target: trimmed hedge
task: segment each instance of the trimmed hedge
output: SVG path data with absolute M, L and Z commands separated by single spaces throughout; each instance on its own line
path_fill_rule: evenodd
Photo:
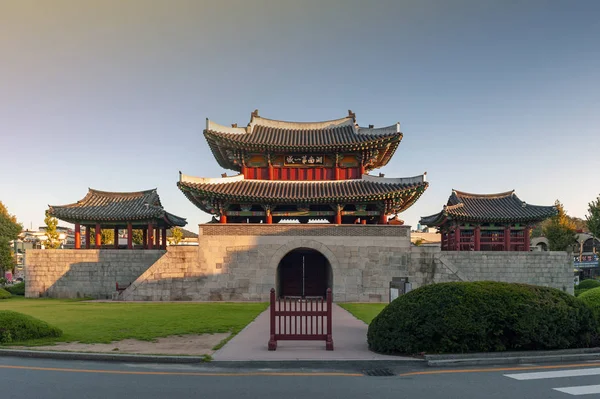
M 5 299 L 7 299 L 11 297 L 12 296 L 9 292 L 4 289 L 0 288 L 0 300 Z
M 25 294 L 25 284 L 26 283 L 23 282 L 15 284 L 13 286 L 5 287 L 5 290 L 9 292 L 13 295 L 17 295 L 24 296 Z
M 16 312 L 10 311 L 0 311 L 0 344 L 4 344 L 16 341 L 25 341 L 30 339 L 52 337 L 59 337 L 63 332 L 59 329 L 50 325 L 45 322 L 30 316 Z
M 589 347 L 596 338 L 597 322 L 591 309 L 575 297 L 556 289 L 530 285 L 484 281 L 480 282 L 464 282 L 433 284 L 421 287 L 397 298 L 376 317 L 369 326 L 367 339 L 370 349 L 382 353 L 401 353 L 405 354 L 432 353 L 489 352 L 495 351 L 555 349 Z
M 587 280 L 582 280 L 576 288 L 580 290 L 585 289 L 591 289 L 593 288 L 600 287 L 600 281 L 593 279 L 585 279 Z
M 579 295 L 578 299 L 583 302 L 587 305 L 593 310 L 596 315 L 597 319 L 600 320 L 600 287 L 587 290 Z

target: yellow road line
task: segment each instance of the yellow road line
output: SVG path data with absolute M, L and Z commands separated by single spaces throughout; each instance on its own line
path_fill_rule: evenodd
M 232 373 L 198 372 L 161 372 L 139 371 L 102 370 L 86 369 L 55 368 L 47 367 L 14 366 L 6 365 L 0 365 L 0 369 L 19 369 L 26 370 L 49 371 L 53 371 L 77 373 L 90 373 L 113 374 L 138 375 L 160 375 L 183 376 L 208 376 L 212 377 L 253 376 L 335 376 L 358 377 L 362 377 L 364 374 L 353 373 L 331 372 L 314 373 L 302 372 L 254 372 Z
M 595 363 L 584 363 L 560 365 L 536 366 L 505 367 L 482 368 L 476 369 L 459 369 L 441 370 L 427 371 L 411 372 L 398 375 L 400 376 L 427 375 L 462 373 L 476 373 L 500 371 L 515 371 L 524 370 L 547 369 L 572 368 L 583 367 L 600 366 L 600 361 Z

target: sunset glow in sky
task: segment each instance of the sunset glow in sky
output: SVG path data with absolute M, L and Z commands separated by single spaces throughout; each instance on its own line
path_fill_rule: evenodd
M 88 187 L 109 191 L 135 191 L 157 187 L 166 210 L 188 219 L 187 229 L 197 232 L 197 225 L 211 218 L 191 204 L 177 188 L 178 172 L 203 177 L 218 177 L 224 172 L 212 155 L 202 133 L 206 117 L 218 123 L 246 125 L 254 108 L 267 118 L 296 121 L 318 121 L 345 117 L 349 109 L 355 112 L 359 125 L 387 126 L 400 121 L 404 138 L 390 163 L 380 171 L 388 177 L 411 177 L 427 171 L 430 188 L 401 218 L 415 227 L 420 216 L 438 213 L 453 188 L 467 192 L 490 193 L 515 189 L 520 198 L 532 204 L 550 205 L 559 198 L 571 216 L 585 217 L 588 203 L 600 193 L 600 2 L 591 0 L 566 1 L 398 0 L 394 1 L 314 0 L 215 1 L 153 0 L 0 0 L 0 199 L 26 228 L 42 226 L 46 206 L 76 202 L 86 194 Z

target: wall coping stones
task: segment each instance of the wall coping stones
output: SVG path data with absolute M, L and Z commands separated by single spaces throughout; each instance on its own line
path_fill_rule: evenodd
M 343 225 L 321 224 L 229 224 L 209 223 L 199 225 L 199 235 L 202 236 L 378 236 L 409 237 L 410 231 L 410 226 L 386 225 Z

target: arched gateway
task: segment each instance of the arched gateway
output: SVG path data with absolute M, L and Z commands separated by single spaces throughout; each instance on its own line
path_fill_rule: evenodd
M 287 253 L 280 261 L 277 268 L 277 294 L 281 297 L 325 297 L 328 288 L 333 288 L 333 275 L 332 268 L 327 258 L 317 250 L 309 248 L 297 248 Z

